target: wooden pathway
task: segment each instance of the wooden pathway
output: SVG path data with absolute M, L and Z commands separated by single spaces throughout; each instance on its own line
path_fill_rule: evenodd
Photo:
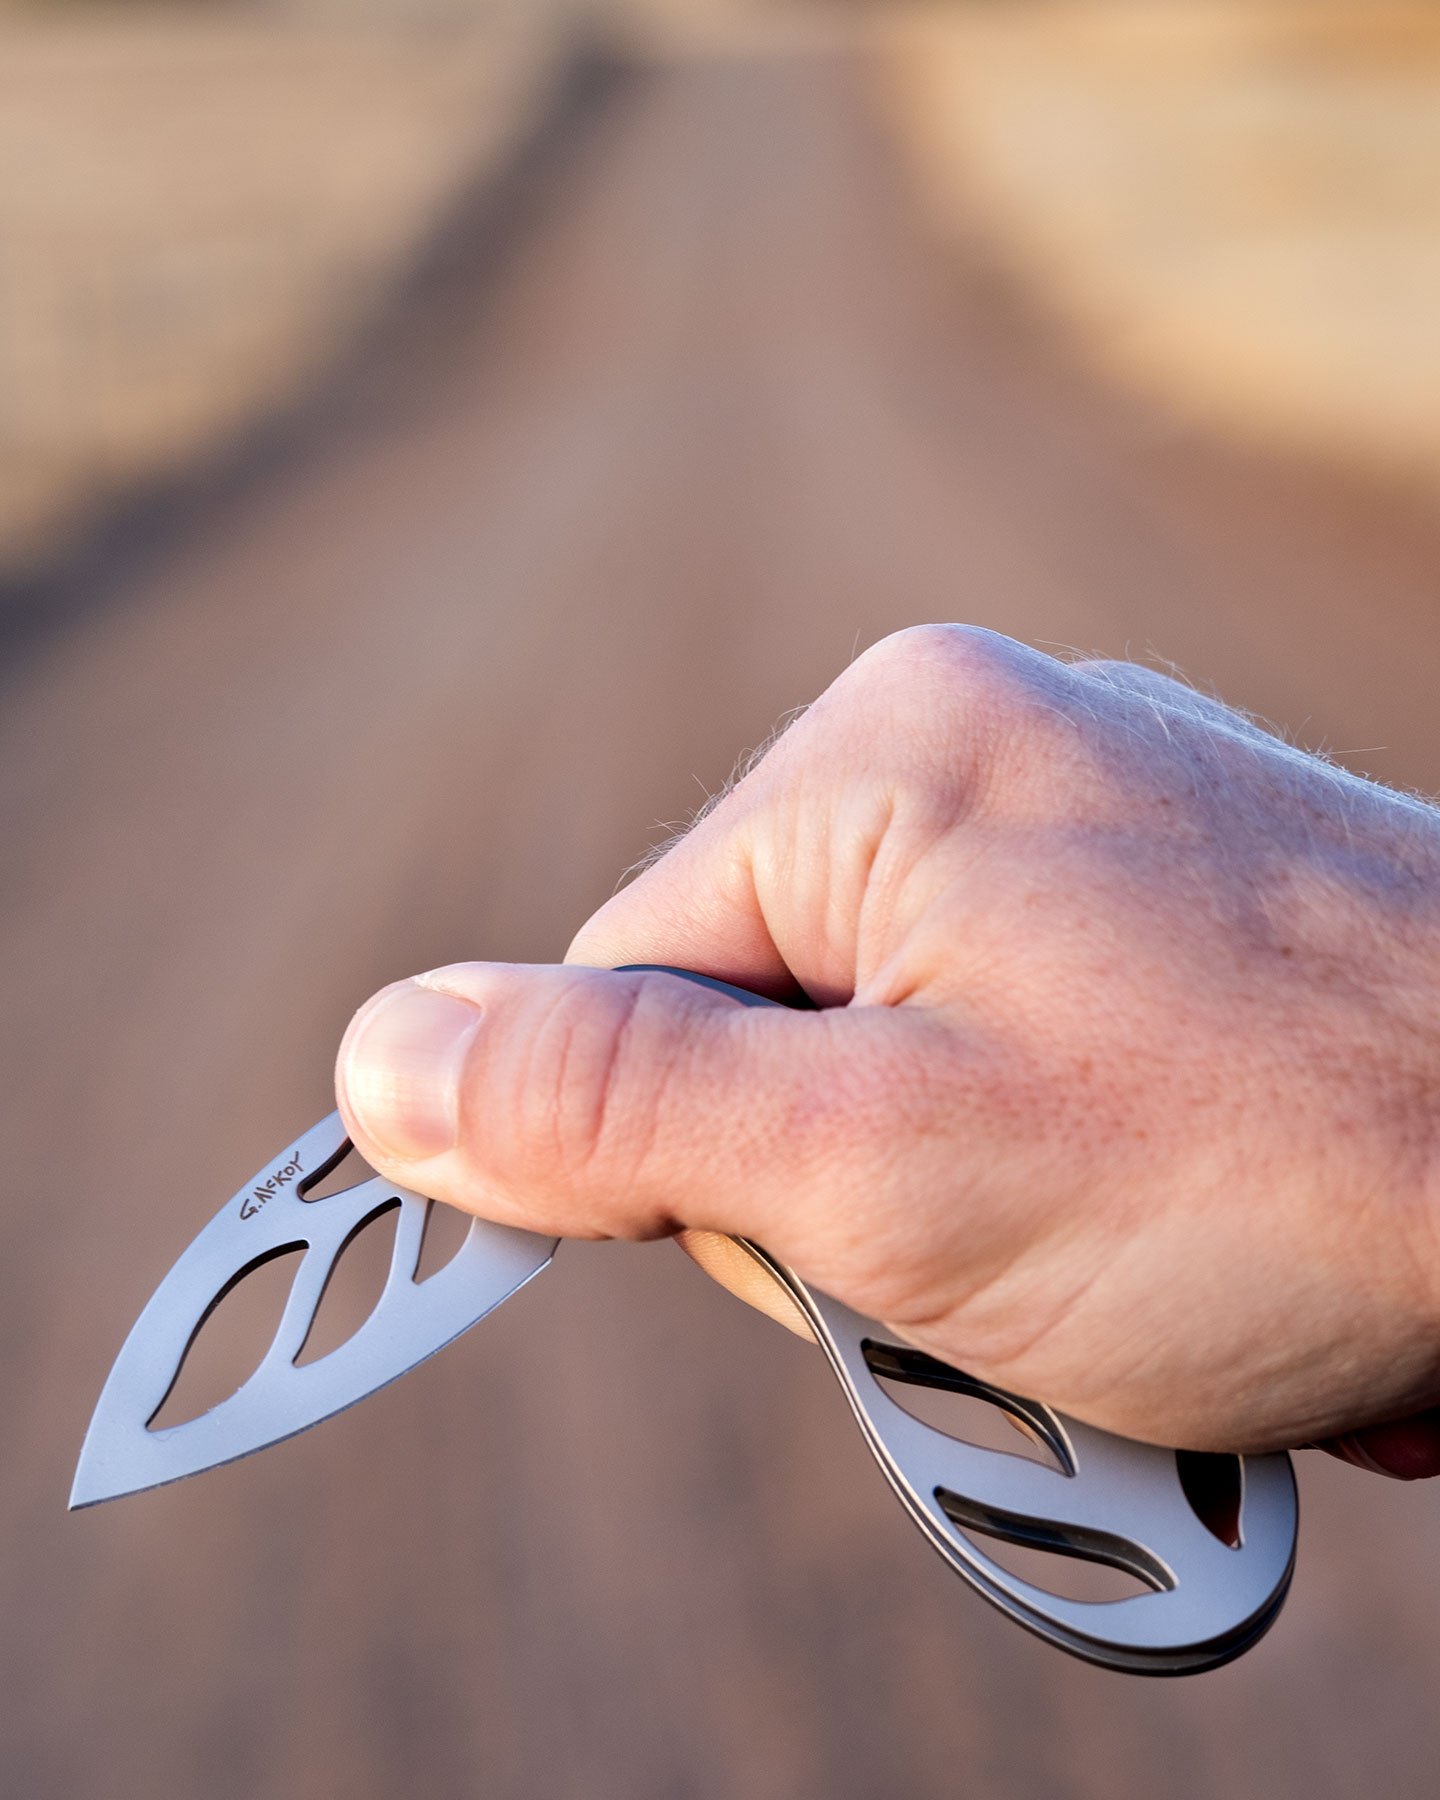
M 550 959 L 651 836 L 862 645 L 906 622 L 965 617 L 1040 643 L 1163 652 L 1224 692 L 1398 780 L 1440 787 L 1440 528 L 1394 499 L 1206 449 L 1086 382 L 983 268 L 939 268 L 921 244 L 852 65 L 804 58 L 681 61 L 598 83 L 480 245 L 460 235 L 329 409 L 226 485 L 75 578 L 10 656 L 0 717 L 0 959 L 7 1254 L 1 1271 L 0 1792 L 27 1800 L 1145 1800 L 1429 1800 L 1440 1688 L 1440 1487 L 1402 1488 L 1303 1458 L 1304 1541 L 1295 1598 L 1276 1632 L 1243 1663 L 1193 1682 L 1140 1682 L 1075 1665 L 1003 1623 L 948 1576 L 892 1504 L 816 1354 L 709 1286 L 672 1247 L 570 1247 L 523 1296 L 441 1358 L 362 1407 L 252 1462 L 71 1518 L 63 1509 L 74 1456 L 99 1383 L 138 1306 L 195 1228 L 265 1156 L 325 1110 L 331 1051 L 350 1009 L 381 980 L 462 955 Z

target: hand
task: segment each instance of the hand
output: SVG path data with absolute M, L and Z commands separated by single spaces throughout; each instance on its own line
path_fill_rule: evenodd
M 460 964 L 384 990 L 356 1015 L 339 1056 L 339 1102 L 362 1153 L 393 1178 L 476 1213 L 557 1234 L 649 1239 L 691 1227 L 757 1239 L 811 1282 L 944 1360 L 1115 1432 L 1194 1449 L 1261 1450 L 1353 1433 L 1340 1453 L 1396 1474 L 1440 1472 L 1440 1423 L 1412 1416 L 1440 1401 L 1440 814 L 1296 750 L 1167 677 L 1125 663 L 1063 664 L 987 632 L 930 626 L 891 637 L 858 660 L 691 831 L 581 929 L 562 968 Z M 751 1009 L 673 977 L 607 972 L 632 962 L 678 964 L 781 999 L 805 992 L 820 1012 Z

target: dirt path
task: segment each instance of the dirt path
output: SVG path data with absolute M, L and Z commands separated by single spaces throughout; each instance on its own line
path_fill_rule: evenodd
M 684 813 L 742 749 L 877 635 L 913 620 L 964 616 L 1028 638 L 1116 650 L 1151 643 L 1234 697 L 1342 746 L 1392 746 L 1361 761 L 1411 782 L 1440 785 L 1432 693 L 1440 636 L 1440 530 L 1383 498 L 1181 443 L 1068 374 L 983 274 L 943 277 L 925 258 L 845 64 L 803 60 L 683 63 L 609 83 L 530 187 L 527 228 L 442 269 L 374 366 L 293 448 L 72 594 L 71 620 L 13 666 L 0 735 L 8 1246 L 4 1267 L 3 1790 L 33 1800 L 390 1800 L 401 1794 L 595 1800 L 906 1800 L 1429 1795 L 1440 1654 L 1438 1496 L 1305 1462 L 1305 1541 L 1296 1599 L 1275 1634 L 1244 1663 L 1194 1683 L 1139 1683 L 1081 1668 L 1009 1628 L 946 1576 L 883 1490 L 816 1355 L 708 1286 L 672 1248 L 568 1247 L 547 1276 L 448 1354 L 356 1411 L 245 1465 L 70 1519 L 62 1511 L 75 1451 L 102 1374 L 142 1300 L 191 1232 L 268 1151 L 326 1109 L 329 1052 L 351 1006 L 378 981 L 451 956 L 552 957 L 661 820 Z

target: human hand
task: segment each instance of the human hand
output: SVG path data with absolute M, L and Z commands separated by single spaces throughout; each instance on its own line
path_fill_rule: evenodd
M 488 1217 L 568 1236 L 652 1238 L 688 1228 L 753 1237 L 809 1281 L 942 1359 L 1109 1430 L 1184 1447 L 1250 1452 L 1348 1435 L 1336 1452 L 1398 1475 L 1440 1472 L 1440 1422 L 1410 1416 L 1440 1401 L 1440 1208 L 1434 1155 L 1440 1075 L 1440 813 L 1297 751 L 1163 675 L 1127 664 L 1062 664 L 997 636 L 960 627 L 924 627 L 889 638 L 859 659 L 692 830 L 581 929 L 562 968 L 463 963 L 384 990 L 356 1014 L 338 1060 L 339 1100 L 355 1143 L 377 1168 L 419 1190 Z M 822 1010 L 752 1009 L 667 975 L 608 972 L 635 962 L 678 964 L 783 1000 L 804 991 Z

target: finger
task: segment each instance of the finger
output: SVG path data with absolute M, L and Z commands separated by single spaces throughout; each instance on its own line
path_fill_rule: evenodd
M 776 818 L 776 794 L 795 755 L 794 746 L 777 745 L 769 754 L 776 761 L 755 770 L 727 794 L 660 859 L 603 906 L 577 934 L 564 961 L 612 970 L 632 963 L 659 963 L 691 969 L 776 1000 L 790 1000 L 805 992 L 792 971 L 792 961 L 806 965 L 813 986 L 820 970 L 805 941 L 809 934 L 794 929 L 792 916 L 778 917 L 766 903 L 764 869 L 788 834 L 786 824 Z M 849 997 L 851 981 L 844 973 L 811 997 L 842 1001 Z
M 694 970 L 774 999 L 790 999 L 799 988 L 766 918 L 754 875 L 746 800 L 731 794 L 659 861 L 604 905 L 579 932 L 566 953 L 566 962 L 610 970 L 632 963 L 662 963 Z
M 1313 1446 L 1355 1466 L 1399 1480 L 1430 1479 L 1440 1475 L 1440 1409 L 1432 1409 L 1406 1419 L 1369 1427 L 1319 1442 Z
M 903 846 L 934 845 L 987 787 L 997 744 L 1016 741 L 1006 722 L 1034 712 L 1026 682 L 1072 680 L 1052 659 L 962 627 L 923 627 L 896 634 L 867 651 L 776 741 L 756 767 L 659 860 L 599 911 L 576 936 L 565 961 L 612 968 L 631 963 L 667 963 L 710 974 L 774 998 L 790 998 L 798 986 L 821 1006 L 844 1005 L 856 991 L 860 931 L 868 896 L 906 863 Z
M 485 1216 L 563 1235 L 651 1238 L 688 1226 L 753 1238 L 824 1285 L 828 1273 L 851 1287 L 856 1268 L 908 1274 L 884 1239 L 904 1240 L 905 1210 L 894 1205 L 904 1156 L 912 1181 L 928 1153 L 937 1159 L 931 1185 L 954 1184 L 956 1154 L 923 1129 L 908 1138 L 904 1123 L 929 1091 L 932 1068 L 943 1061 L 925 1020 L 883 1006 L 808 1013 L 750 1007 L 670 975 L 468 963 L 382 991 L 357 1015 L 340 1050 L 336 1088 L 351 1137 L 373 1165 L 419 1191 Z M 942 1101 L 947 1118 L 985 1108 L 979 1085 L 970 1104 L 951 1048 Z M 824 1266 L 826 1241 L 848 1258 L 843 1273 Z
M 727 1191 L 738 1185 L 725 1171 L 743 1164 L 745 1187 L 762 1184 L 784 1110 L 777 1089 L 783 1064 L 789 1098 L 818 1086 L 822 1044 L 800 1043 L 796 1015 L 776 1009 L 758 1012 L 713 991 L 662 974 L 470 963 L 454 966 L 384 990 L 359 1012 L 341 1043 L 336 1090 L 355 1143 L 374 1165 L 441 1200 L 571 1235 L 659 1236 L 688 1223 L 726 1231 L 752 1229 L 758 1220 Z

